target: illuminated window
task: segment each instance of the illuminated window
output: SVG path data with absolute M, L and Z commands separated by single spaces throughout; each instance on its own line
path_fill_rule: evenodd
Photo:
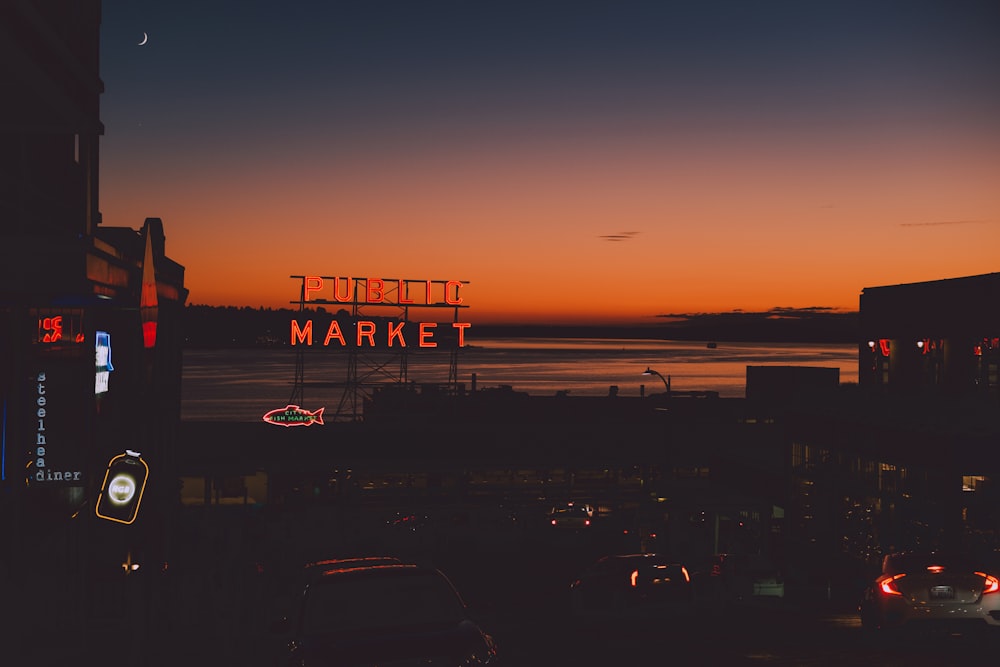
M 969 475 L 962 477 L 962 492 L 974 492 L 986 483 L 987 479 L 985 476 Z
M 83 326 L 83 311 L 79 309 L 32 309 L 31 316 L 37 320 L 37 332 L 32 342 L 41 345 L 50 346 L 82 343 L 84 339 Z

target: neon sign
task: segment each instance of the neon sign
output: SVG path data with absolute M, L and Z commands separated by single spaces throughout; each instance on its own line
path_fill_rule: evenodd
M 320 425 L 324 424 L 322 416 L 325 409 L 324 406 L 313 412 L 310 412 L 303 409 L 296 405 L 289 404 L 284 408 L 272 410 L 263 415 L 263 419 L 266 423 L 278 425 L 286 427 L 299 426 L 310 426 L 314 423 Z
M 51 404 L 49 390 L 50 379 L 46 371 L 39 371 L 35 377 L 35 397 L 33 411 L 33 420 L 36 424 L 32 460 L 28 467 L 34 467 L 35 471 L 31 478 L 36 482 L 77 482 L 81 481 L 82 472 L 78 470 L 51 470 L 48 459 L 51 446 L 49 441 L 50 433 Z
M 148 466 L 139 452 L 128 450 L 124 453 L 110 459 L 95 510 L 97 517 L 129 525 L 135 521 L 141 501 L 149 471 Z
M 107 332 L 99 331 L 96 332 L 95 353 L 95 363 L 96 367 L 95 376 L 95 395 L 99 395 L 108 391 L 109 385 L 109 375 L 114 369 L 111 363 L 111 353 L 110 336 Z
M 342 328 L 337 320 L 332 320 L 327 329 L 322 344 L 326 348 L 334 341 L 342 347 L 352 344 L 358 347 L 377 347 L 376 339 L 385 341 L 387 347 L 406 347 L 407 343 L 404 334 L 404 328 L 407 322 L 401 321 L 388 321 L 385 325 L 384 330 L 379 336 L 379 328 L 374 320 L 359 320 L 353 325 L 356 330 L 351 338 L 345 338 Z M 312 347 L 314 340 L 313 319 L 306 320 L 304 325 L 293 319 L 291 323 L 291 345 L 303 344 Z M 434 339 L 434 333 L 439 324 L 432 322 L 418 322 L 418 346 L 422 348 L 436 348 L 438 344 Z M 462 348 L 465 344 L 465 330 L 472 324 L 464 322 L 454 322 L 450 325 L 457 333 L 457 345 Z
M 47 345 L 52 345 L 62 343 L 82 343 L 85 338 L 82 332 L 81 317 L 80 313 L 63 313 L 37 317 L 37 333 L 35 342 Z
M 439 346 L 434 334 L 444 335 L 453 334 L 458 347 L 465 347 L 465 331 L 472 325 L 467 322 L 452 321 L 447 332 L 438 332 L 438 322 L 410 322 L 383 318 L 379 320 L 356 317 L 360 306 L 389 306 L 405 309 L 412 307 L 425 308 L 451 308 L 455 309 L 467 307 L 459 291 L 468 281 L 450 280 L 425 280 L 312 276 L 290 276 L 301 280 L 300 306 L 315 304 L 352 305 L 356 316 L 349 324 L 353 330 L 345 332 L 345 326 L 337 318 L 329 322 L 323 335 L 322 346 L 327 347 L 332 345 L 376 348 L 380 346 L 405 348 L 411 343 L 421 348 L 434 348 Z M 310 346 L 314 345 L 314 322 L 311 318 L 303 322 L 293 319 L 290 324 L 291 346 L 301 345 Z
M 158 310 L 157 288 L 152 245 L 152 236 L 147 226 L 144 259 L 143 263 L 140 302 L 140 311 L 142 326 L 143 344 L 146 349 L 154 348 L 156 343 Z
M 291 276 L 302 279 L 302 300 L 311 303 L 357 303 L 393 305 L 454 306 L 462 305 L 463 299 L 459 294 L 460 289 L 468 281 L 446 280 L 424 280 L 402 279 L 309 276 Z M 313 295 L 323 293 L 326 289 L 326 281 L 331 281 L 329 290 L 331 299 Z

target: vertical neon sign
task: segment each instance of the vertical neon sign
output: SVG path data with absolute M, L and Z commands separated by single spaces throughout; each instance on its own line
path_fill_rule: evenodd
M 95 395 L 99 395 L 107 392 L 109 388 L 109 373 L 114 370 L 111 361 L 111 351 L 110 336 L 107 332 L 100 331 L 96 332 L 95 351 Z

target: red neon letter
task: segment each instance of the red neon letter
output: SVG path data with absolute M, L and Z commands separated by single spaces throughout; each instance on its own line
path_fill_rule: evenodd
M 458 347 L 465 347 L 464 336 L 465 329 L 469 328 L 471 325 L 470 323 L 458 322 L 453 322 L 452 327 L 458 330 Z
M 419 347 L 437 347 L 437 343 L 430 340 L 429 339 L 433 337 L 434 332 L 428 330 L 434 328 L 438 325 L 434 323 L 421 322 L 419 330 Z
M 57 342 L 62 339 L 62 316 L 55 316 L 42 319 L 42 329 L 48 333 L 43 334 L 42 342 L 49 343 Z
M 384 299 L 384 283 L 382 279 L 368 278 L 367 281 L 367 297 L 366 299 L 368 303 L 381 303 Z
M 388 324 L 388 347 L 393 347 L 393 338 L 398 338 L 401 347 L 405 347 L 406 343 L 402 333 L 405 322 L 399 322 L 398 326 L 394 326 L 394 323 L 390 321 Z
M 431 279 L 426 281 L 425 302 L 427 304 L 432 304 L 432 283 Z
M 291 322 L 291 345 L 293 346 L 304 341 L 306 345 L 312 346 L 312 320 L 307 320 L 306 324 L 304 329 L 300 329 L 298 321 L 293 319 Z
M 339 341 L 342 347 L 346 345 L 346 343 L 342 335 L 341 330 L 337 321 L 333 320 L 330 325 L 323 344 L 325 346 L 327 346 L 332 338 L 337 338 Z
M 375 348 L 374 335 L 376 328 L 375 323 L 370 321 L 359 321 L 357 324 L 357 346 L 362 347 L 362 338 L 367 338 L 370 346 Z
M 409 304 L 414 303 L 414 300 L 410 299 L 407 292 L 408 283 L 402 279 L 400 279 L 398 289 L 398 303 L 403 304 Z
M 303 280 L 303 297 L 304 301 L 309 301 L 311 297 L 311 292 L 317 292 L 321 290 L 323 285 L 323 278 L 316 276 L 306 276 Z
M 341 295 L 339 286 L 342 279 L 338 277 L 334 279 L 334 299 L 339 302 L 347 302 L 351 300 L 351 293 L 350 278 L 345 278 L 344 280 L 346 288 L 343 296 Z
M 458 291 L 461 285 L 461 281 L 447 281 L 444 292 L 445 302 L 450 305 L 457 305 L 462 303 L 462 298 L 458 296 Z M 455 292 L 455 296 L 453 300 L 449 294 L 452 286 L 454 286 Z

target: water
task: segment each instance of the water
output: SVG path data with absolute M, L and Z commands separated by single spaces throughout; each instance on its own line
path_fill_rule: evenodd
M 571 396 L 607 396 L 610 386 L 618 386 L 618 396 L 640 396 L 644 384 L 646 394 L 664 391 L 664 382 L 655 375 L 641 375 L 647 366 L 669 378 L 673 391 L 717 391 L 721 397 L 744 397 L 747 365 L 780 365 L 838 367 L 842 383 L 857 382 L 857 347 L 851 344 L 719 343 L 715 350 L 697 342 L 620 339 L 479 339 L 459 352 L 458 381 L 471 389 L 473 373 L 479 389 L 504 385 L 535 395 L 551 395 L 558 391 L 568 391 Z M 266 411 L 284 406 L 292 393 L 296 353 L 290 348 L 274 349 L 184 350 L 182 416 L 183 420 L 258 421 Z M 304 379 L 308 382 L 343 382 L 346 377 L 345 354 L 336 349 L 307 349 Z M 444 383 L 448 381 L 449 359 L 448 353 L 419 351 L 408 356 L 408 380 L 418 383 Z M 399 376 L 399 357 L 382 354 L 359 357 L 358 376 L 368 382 L 393 382 Z M 309 409 L 327 405 L 331 411 L 341 400 L 343 389 L 307 387 L 304 401 Z

